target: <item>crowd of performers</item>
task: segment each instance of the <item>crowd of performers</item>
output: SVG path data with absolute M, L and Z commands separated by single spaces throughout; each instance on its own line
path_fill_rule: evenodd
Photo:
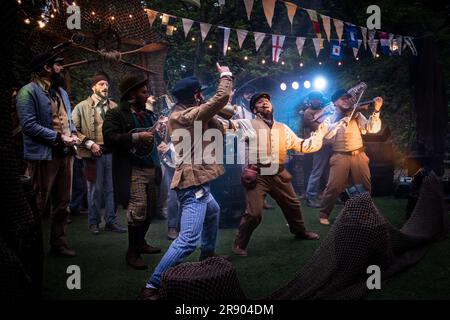
M 232 245 L 232 252 L 238 256 L 247 256 L 247 247 L 253 232 L 261 221 L 266 196 L 270 195 L 278 204 L 295 238 L 302 240 L 316 240 L 320 237 L 304 225 L 300 201 L 291 183 L 292 178 L 285 166 L 288 150 L 313 154 L 313 166 L 306 192 L 306 205 L 320 209 L 320 224 L 329 224 L 329 217 L 340 194 L 350 184 L 358 184 L 370 192 L 369 160 L 364 150 L 361 134 L 378 132 L 381 128 L 380 111 L 383 101 L 380 97 L 374 98 L 374 111 L 368 119 L 359 112 L 353 112 L 350 93 L 342 88 L 331 96 L 334 108 L 327 110 L 322 105 L 323 96 L 315 91 L 308 98 L 308 108 L 304 114 L 304 124 L 309 130 L 308 137 L 300 138 L 286 125 L 275 120 L 270 94 L 245 89 L 232 117 L 221 117 L 220 113 L 230 105 L 233 89 L 233 76 L 228 67 L 217 64 L 218 86 L 214 95 L 206 101 L 199 81 L 194 77 L 183 78 L 169 91 L 176 100 L 167 117 L 158 117 L 153 110 L 147 79 L 129 75 L 120 82 L 120 100 L 118 105 L 108 97 L 111 81 L 103 71 L 93 75 L 91 82 L 92 94 L 72 108 L 67 92 L 63 88 L 63 59 L 50 53 L 36 55 L 29 68 L 33 79 L 17 93 L 16 106 L 23 135 L 23 155 L 28 164 L 28 174 L 31 178 L 39 209 L 51 215 L 50 254 L 72 257 L 77 254 L 67 244 L 65 228 L 69 220 L 69 211 L 74 213 L 79 210 L 82 191 L 86 187 L 88 208 L 88 229 L 93 234 L 100 234 L 101 209 L 104 208 L 104 231 L 123 233 L 128 232 L 128 249 L 125 261 L 135 269 L 147 269 L 141 255 L 160 253 L 161 249 L 145 242 L 152 217 L 165 211 L 168 224 L 168 237 L 172 242 L 141 291 L 141 299 L 157 299 L 163 272 L 184 261 L 199 245 L 201 249 L 200 260 L 216 255 L 220 208 L 210 191 L 210 182 L 224 173 L 224 166 L 209 159 L 193 160 L 199 147 L 203 150 L 211 143 L 206 139 L 198 139 L 194 131 L 199 129 L 203 133 L 212 128 L 225 132 L 244 130 L 258 143 L 247 143 L 246 158 L 257 159 L 244 165 L 241 180 L 246 192 L 246 205 Z M 321 175 L 329 165 L 329 178 L 320 202 L 318 196 Z M 127 229 L 117 223 L 117 206 L 125 208 Z M 190 150 L 179 155 L 177 146 L 190 139 Z M 174 135 L 181 130 L 183 139 L 174 139 Z

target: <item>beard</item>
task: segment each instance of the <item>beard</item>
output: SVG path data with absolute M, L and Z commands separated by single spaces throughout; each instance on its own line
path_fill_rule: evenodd
M 60 73 L 56 73 L 52 72 L 50 78 L 51 84 L 51 88 L 55 89 L 59 89 L 60 87 L 64 88 L 65 86 L 65 78 Z
M 107 99 L 108 95 L 108 91 L 106 89 L 105 91 L 95 90 L 94 93 L 99 97 L 102 99 Z

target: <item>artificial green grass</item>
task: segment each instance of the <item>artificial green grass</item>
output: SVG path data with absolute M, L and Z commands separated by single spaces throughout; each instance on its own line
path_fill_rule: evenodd
M 149 265 L 149 269 L 143 271 L 133 270 L 125 264 L 125 256 L 128 240 L 127 234 L 119 234 L 104 232 L 97 236 L 92 235 L 87 231 L 87 216 L 76 216 L 67 228 L 68 240 L 71 247 L 77 251 L 77 258 L 56 258 L 48 255 L 49 220 L 44 222 L 44 238 L 46 249 L 44 271 L 44 284 L 43 299 L 119 299 L 124 300 L 137 298 L 140 290 L 163 255 L 144 255 L 145 262 Z M 248 248 L 249 257 L 236 257 L 231 254 L 231 245 L 236 229 L 220 229 L 217 253 L 229 255 L 236 269 L 242 288 L 249 299 L 265 297 L 292 278 L 308 260 L 321 241 L 298 241 L 291 235 L 279 208 L 273 210 L 265 210 L 262 223 L 254 233 Z M 382 284 L 382 290 L 375 290 L 369 294 L 368 299 L 450 299 L 450 238 L 432 244 L 424 258 L 416 265 Z M 400 227 L 404 221 L 406 201 L 387 197 L 374 199 L 378 208 L 394 226 Z M 166 221 L 155 220 L 150 227 L 147 237 L 148 243 L 162 247 L 165 253 L 170 243 L 166 238 Z M 324 239 L 329 227 L 320 225 L 317 218 L 318 210 L 302 207 L 307 227 L 316 232 Z M 66 286 L 67 277 L 66 270 L 69 265 L 78 265 L 81 270 L 81 290 L 68 290 Z M 189 257 L 187 261 L 196 261 L 199 254 L 199 249 Z M 122 209 L 119 213 L 119 220 L 124 225 L 124 213 Z M 342 207 L 343 206 L 336 206 L 332 219 Z

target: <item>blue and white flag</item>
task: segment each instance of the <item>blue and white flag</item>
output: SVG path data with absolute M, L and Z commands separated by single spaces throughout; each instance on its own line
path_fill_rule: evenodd
M 333 59 L 338 60 L 342 60 L 344 52 L 344 50 L 343 43 L 339 44 L 339 42 L 335 40 L 331 40 L 330 43 L 330 57 Z
M 347 43 L 349 47 L 354 48 L 358 48 L 357 29 L 355 25 L 353 25 L 347 24 L 346 27 Z

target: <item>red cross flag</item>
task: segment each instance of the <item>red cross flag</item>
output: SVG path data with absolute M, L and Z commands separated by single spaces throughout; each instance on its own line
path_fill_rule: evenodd
M 284 35 L 272 35 L 272 61 L 277 63 L 279 61 L 279 57 L 281 53 L 285 37 Z

